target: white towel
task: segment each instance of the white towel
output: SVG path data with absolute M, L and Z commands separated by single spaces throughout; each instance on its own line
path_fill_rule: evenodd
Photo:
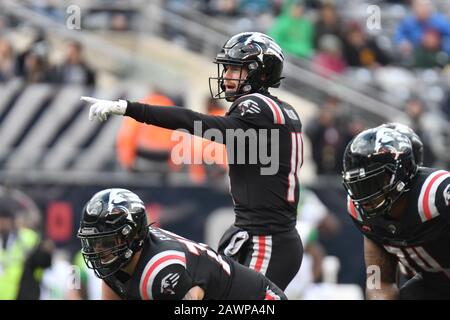
M 235 234 L 232 237 L 228 245 L 225 249 L 224 252 L 226 256 L 232 256 L 236 254 L 240 249 L 243 244 L 249 239 L 249 235 L 247 231 L 240 231 Z

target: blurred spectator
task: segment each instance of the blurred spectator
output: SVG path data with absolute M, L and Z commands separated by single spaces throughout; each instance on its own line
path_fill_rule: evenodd
M 211 163 L 211 165 L 205 165 L 206 173 L 208 177 L 213 183 L 222 178 L 227 174 L 228 170 L 227 153 L 225 145 L 213 142 L 209 140 L 203 139 L 203 150 L 202 150 L 203 157 L 203 161 L 207 164 Z M 226 111 L 220 100 L 209 97 L 206 100 L 206 108 L 207 114 L 215 116 L 224 116 Z M 214 149 L 214 153 L 203 152 L 205 150 L 211 150 Z M 219 151 L 220 154 L 215 153 Z M 212 154 L 213 157 L 209 156 Z
M 18 295 L 16 299 L 21 300 L 35 300 L 40 299 L 42 292 L 43 273 L 48 270 L 45 270 L 51 267 L 52 263 L 52 257 L 54 250 L 54 243 L 47 239 L 40 241 L 38 238 L 38 244 L 28 257 L 25 262 L 24 268 L 20 284 Z
M 426 68 L 443 67 L 449 62 L 449 57 L 446 53 L 441 50 L 441 35 L 435 30 L 430 29 L 425 31 L 421 42 L 419 46 L 414 49 L 414 66 L 418 68 Z
M 272 6 L 272 1 L 266 0 L 240 0 L 239 3 L 239 12 L 240 12 L 246 15 L 259 15 L 263 13 L 268 12 L 271 10 Z
M 225 115 L 226 111 L 224 106 L 222 105 L 220 100 L 215 99 L 209 96 L 206 99 L 206 113 L 210 115 L 221 116 Z
M 182 166 L 174 164 L 171 157 L 173 149 L 177 145 L 176 156 L 181 156 L 183 164 L 188 164 L 187 169 L 192 182 L 196 184 L 202 184 L 207 181 L 208 176 L 214 179 L 223 177 L 229 168 L 226 159 L 226 149 L 224 145 L 206 140 L 200 137 L 194 136 L 186 133 L 181 140 L 176 139 L 172 141 L 173 130 L 166 129 L 140 123 L 130 118 L 124 118 L 122 125 L 117 138 L 117 154 L 118 160 L 122 167 L 128 170 L 142 171 L 151 170 L 159 171 L 165 173 L 168 169 L 175 172 L 181 170 Z M 174 102 L 166 96 L 160 90 L 156 90 L 142 101 L 145 103 L 162 106 L 173 106 Z M 206 110 L 208 114 L 216 116 L 221 116 L 225 114 L 225 108 L 214 99 L 208 98 L 206 101 Z
M 379 47 L 374 39 L 368 39 L 360 24 L 356 22 L 350 22 L 347 27 L 345 32 L 344 53 L 345 59 L 348 65 L 354 67 L 362 67 L 371 68 L 380 65 L 385 65 L 389 63 L 389 58 Z
M 319 10 L 319 14 L 317 22 L 315 24 L 314 45 L 315 49 L 319 47 L 319 41 L 322 36 L 329 34 L 333 35 L 342 40 L 343 40 L 343 35 L 342 30 L 341 21 L 338 15 L 335 5 L 331 3 L 324 3 Z
M 209 2 L 212 2 L 210 6 L 214 8 L 213 12 L 216 12 L 221 15 L 230 16 L 237 16 L 238 12 L 239 0 L 213 0 Z
M 92 269 L 89 269 L 86 264 L 80 249 L 75 255 L 73 261 L 73 266 L 76 266 L 78 268 L 80 277 L 79 288 L 76 287 L 70 288 L 66 294 L 66 298 L 72 300 L 101 300 L 101 288 L 102 280 L 97 277 Z
M 434 7 L 431 0 L 413 0 L 413 14 L 405 18 L 398 26 L 395 36 L 395 41 L 401 53 L 405 57 L 412 57 L 414 49 L 420 46 L 424 39 L 424 34 L 432 30 L 440 36 L 441 40 L 440 48 L 448 55 L 450 55 L 450 23 L 447 17 L 439 13 L 434 12 Z
M 427 129 L 427 125 L 423 122 L 427 120 L 426 114 L 427 112 L 424 102 L 418 98 L 411 98 L 407 103 L 405 107 L 405 111 L 408 117 L 410 122 L 410 126 L 416 133 L 421 139 L 424 145 L 424 166 L 428 167 L 432 167 L 436 159 L 435 155 L 432 148 L 432 140 L 433 136 L 429 134 L 432 133 Z
M 432 113 L 427 112 L 425 104 L 419 97 L 413 96 L 405 103 L 404 110 L 407 117 L 395 119 L 391 122 L 396 122 L 404 124 L 408 126 L 419 136 L 423 143 L 423 159 L 424 157 L 423 165 L 426 167 L 432 167 L 437 158 L 435 153 L 433 144 L 443 145 L 440 140 L 442 140 L 440 124 Z
M 446 91 L 445 97 L 443 100 L 440 106 L 440 108 L 448 121 L 450 121 L 450 90 L 447 86 Z
M 354 137 L 367 128 L 367 125 L 360 118 L 356 117 L 351 117 L 348 119 L 348 123 L 345 124 L 344 133 L 344 139 L 343 147 L 345 148 L 347 145 Z
M 323 261 L 325 254 L 325 250 L 319 241 L 319 233 L 322 233 L 329 237 L 334 236 L 339 232 L 341 226 L 339 220 L 328 209 L 325 205 L 314 192 L 304 187 L 301 187 L 298 209 L 297 225 L 296 227 L 301 237 L 304 248 L 304 254 L 301 268 L 295 277 L 288 286 L 285 291 L 289 299 L 303 299 L 306 293 L 313 288 L 315 283 L 322 281 Z
M 8 25 L 7 17 L 2 14 L 0 14 L 0 35 L 4 32 Z
M 53 79 L 56 83 L 67 84 L 74 84 L 87 85 L 91 86 L 95 85 L 95 75 L 93 71 L 87 66 L 82 57 L 82 53 L 83 49 L 81 44 L 75 41 L 69 41 L 66 45 L 65 60 L 63 63 L 55 67 L 53 71 Z
M 334 74 L 342 74 L 346 68 L 346 64 L 343 55 L 342 44 L 340 40 L 336 36 L 332 35 L 323 35 L 319 41 L 319 49 L 314 57 L 313 62 L 313 67 L 314 71 L 323 76 L 328 77 Z
M 40 284 L 41 291 L 39 299 L 42 300 L 64 300 L 69 298 L 70 288 L 78 286 L 80 279 L 78 279 L 78 270 L 69 262 L 67 250 L 58 249 L 54 251 L 52 258 L 51 266 L 44 271 L 42 277 L 41 286 Z
M 24 57 L 23 73 L 22 75 L 27 83 L 32 83 L 47 82 L 51 81 L 51 77 L 48 65 L 47 58 L 47 53 L 43 47 L 38 44 L 32 47 L 27 53 Z
M 116 31 L 124 31 L 129 30 L 129 22 L 127 16 L 123 13 L 116 13 L 112 15 L 111 22 L 111 30 Z
M 144 168 L 148 167 L 148 161 L 153 161 L 166 163 L 170 162 L 170 153 L 176 142 L 171 140 L 173 130 L 166 129 L 140 123 L 129 117 L 125 117 L 123 121 L 117 137 L 117 158 L 122 167 L 128 170 L 147 170 Z M 174 102 L 159 90 L 153 90 L 155 91 L 142 100 L 143 103 L 162 106 L 173 106 Z M 144 164 L 136 162 L 139 158 Z
M 16 225 L 15 218 L 16 206 L 10 196 L 3 192 L 0 196 L 0 300 L 25 299 L 38 299 L 40 294 L 39 282 L 40 284 L 43 269 L 50 266 L 53 244 L 48 241 L 40 242 L 39 235 L 34 231 L 25 227 L 20 227 Z
M 283 8 L 283 12 L 278 16 L 271 27 L 268 32 L 286 53 L 294 55 L 298 57 L 307 58 L 311 57 L 314 52 L 313 38 L 314 36 L 314 27 L 310 20 L 304 15 L 304 4 L 302 0 L 296 0 Z
M 0 39 L 0 82 L 8 81 L 9 79 L 14 78 L 17 74 L 17 62 L 10 42 L 5 39 Z
M 342 158 L 345 145 L 344 145 L 346 137 L 342 126 L 343 121 L 341 119 L 339 101 L 330 96 L 322 107 L 318 116 L 311 121 L 306 128 L 305 132 L 309 139 L 314 142 L 314 147 L 312 149 L 312 157 L 316 166 L 316 170 L 317 174 L 340 174 L 342 167 Z
M 186 158 L 191 179 L 196 184 L 203 184 L 209 179 L 211 183 L 215 184 L 226 175 L 228 171 L 227 152 L 224 144 L 215 142 L 192 135 L 188 135 L 184 138 L 190 142 L 183 147 L 183 153 Z M 213 116 L 221 116 L 225 115 L 225 107 L 217 100 L 207 96 L 206 101 L 206 113 Z

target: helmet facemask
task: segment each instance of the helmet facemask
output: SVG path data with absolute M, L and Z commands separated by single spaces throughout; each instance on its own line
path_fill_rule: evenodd
M 370 219 L 382 215 L 388 214 L 394 204 L 404 192 L 408 191 L 409 184 L 408 182 L 415 173 L 415 168 L 409 168 L 407 158 L 402 158 L 392 159 L 393 154 L 388 153 L 377 157 L 383 161 L 379 161 L 367 166 L 349 170 L 343 174 L 343 184 L 355 205 L 361 211 L 363 218 Z
M 261 91 L 260 70 L 257 62 L 252 60 L 243 62 L 235 61 L 223 61 L 217 60 L 213 62 L 217 65 L 217 77 L 209 77 L 209 85 L 211 96 L 216 99 L 225 99 L 231 102 L 244 95 L 259 91 Z M 229 66 L 240 67 L 239 78 L 226 78 L 225 74 Z M 225 80 L 232 80 L 236 85 L 235 91 L 227 92 L 225 86 Z M 245 67 L 247 70 L 247 76 L 243 78 L 243 71 Z
M 81 241 L 83 256 L 88 267 L 95 270 L 96 275 L 100 278 L 105 278 L 122 269 L 130 263 L 135 253 L 141 250 L 148 233 L 148 224 L 144 202 L 137 195 L 126 189 L 113 188 L 100 191 L 93 196 L 84 207 L 77 236 Z
M 365 214 L 370 218 L 382 214 L 388 210 L 393 202 L 392 192 L 395 188 L 396 182 L 395 169 L 392 164 L 388 164 L 366 172 L 363 168 L 350 171 L 344 174 L 344 186 L 357 207 L 362 209 Z
M 128 264 L 137 250 L 135 243 L 136 233 L 130 225 L 125 225 L 117 230 L 109 232 L 97 233 L 90 228 L 85 228 L 79 232 L 78 236 L 81 240 L 82 248 L 82 254 L 88 268 L 93 269 L 99 278 L 105 278 L 113 274 Z

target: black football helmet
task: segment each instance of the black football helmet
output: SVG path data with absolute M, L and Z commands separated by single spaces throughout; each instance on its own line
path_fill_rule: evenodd
M 141 249 L 147 234 L 148 226 L 147 218 L 144 203 L 135 193 L 125 189 L 105 189 L 95 194 L 88 202 L 83 210 L 80 225 L 77 236 L 81 239 L 82 251 L 83 256 L 88 267 L 94 270 L 96 274 L 99 278 L 105 278 L 113 274 L 128 264 L 135 253 Z
M 225 98 L 228 101 L 233 101 L 237 98 L 246 94 L 258 92 L 266 92 L 269 87 L 279 87 L 283 68 L 284 56 L 282 50 L 276 42 L 270 37 L 262 33 L 256 32 L 244 32 L 233 36 L 224 44 L 221 50 L 217 55 L 214 61 L 217 66 L 217 77 L 209 77 L 209 84 L 210 90 L 212 98 L 221 99 Z M 239 66 L 241 69 L 241 76 L 237 79 L 227 79 L 230 80 L 236 80 L 239 82 L 237 90 L 232 93 L 226 93 L 224 83 L 224 75 L 229 65 Z M 242 67 L 248 68 L 248 76 L 242 79 Z M 216 82 L 217 87 L 214 94 L 213 90 L 214 82 Z
M 407 136 L 410 140 L 412 144 L 413 152 L 416 164 L 419 166 L 423 166 L 424 150 L 423 143 L 417 134 L 409 127 L 403 124 L 392 122 L 394 123 L 389 123 L 383 124 L 379 127 L 384 127 L 388 128 L 393 129 Z
M 389 213 L 393 204 L 404 192 L 408 191 L 412 179 L 418 170 L 415 162 L 411 142 L 408 137 L 395 130 L 384 127 L 378 127 L 363 131 L 354 138 L 347 146 L 344 154 L 343 167 L 343 184 L 350 197 L 365 219 Z

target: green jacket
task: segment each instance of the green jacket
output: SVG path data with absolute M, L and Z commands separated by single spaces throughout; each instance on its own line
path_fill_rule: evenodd
M 0 248 L 0 300 L 11 300 L 16 299 L 20 285 L 20 283 L 24 269 L 25 263 L 29 253 L 39 244 L 39 237 L 37 233 L 30 229 L 24 228 L 20 228 L 17 233 L 17 237 L 12 245 L 8 249 Z
M 283 13 L 277 18 L 268 32 L 285 52 L 303 58 L 310 58 L 314 53 L 313 41 L 314 37 L 314 26 L 306 17 L 295 18 L 291 17 L 289 13 Z

